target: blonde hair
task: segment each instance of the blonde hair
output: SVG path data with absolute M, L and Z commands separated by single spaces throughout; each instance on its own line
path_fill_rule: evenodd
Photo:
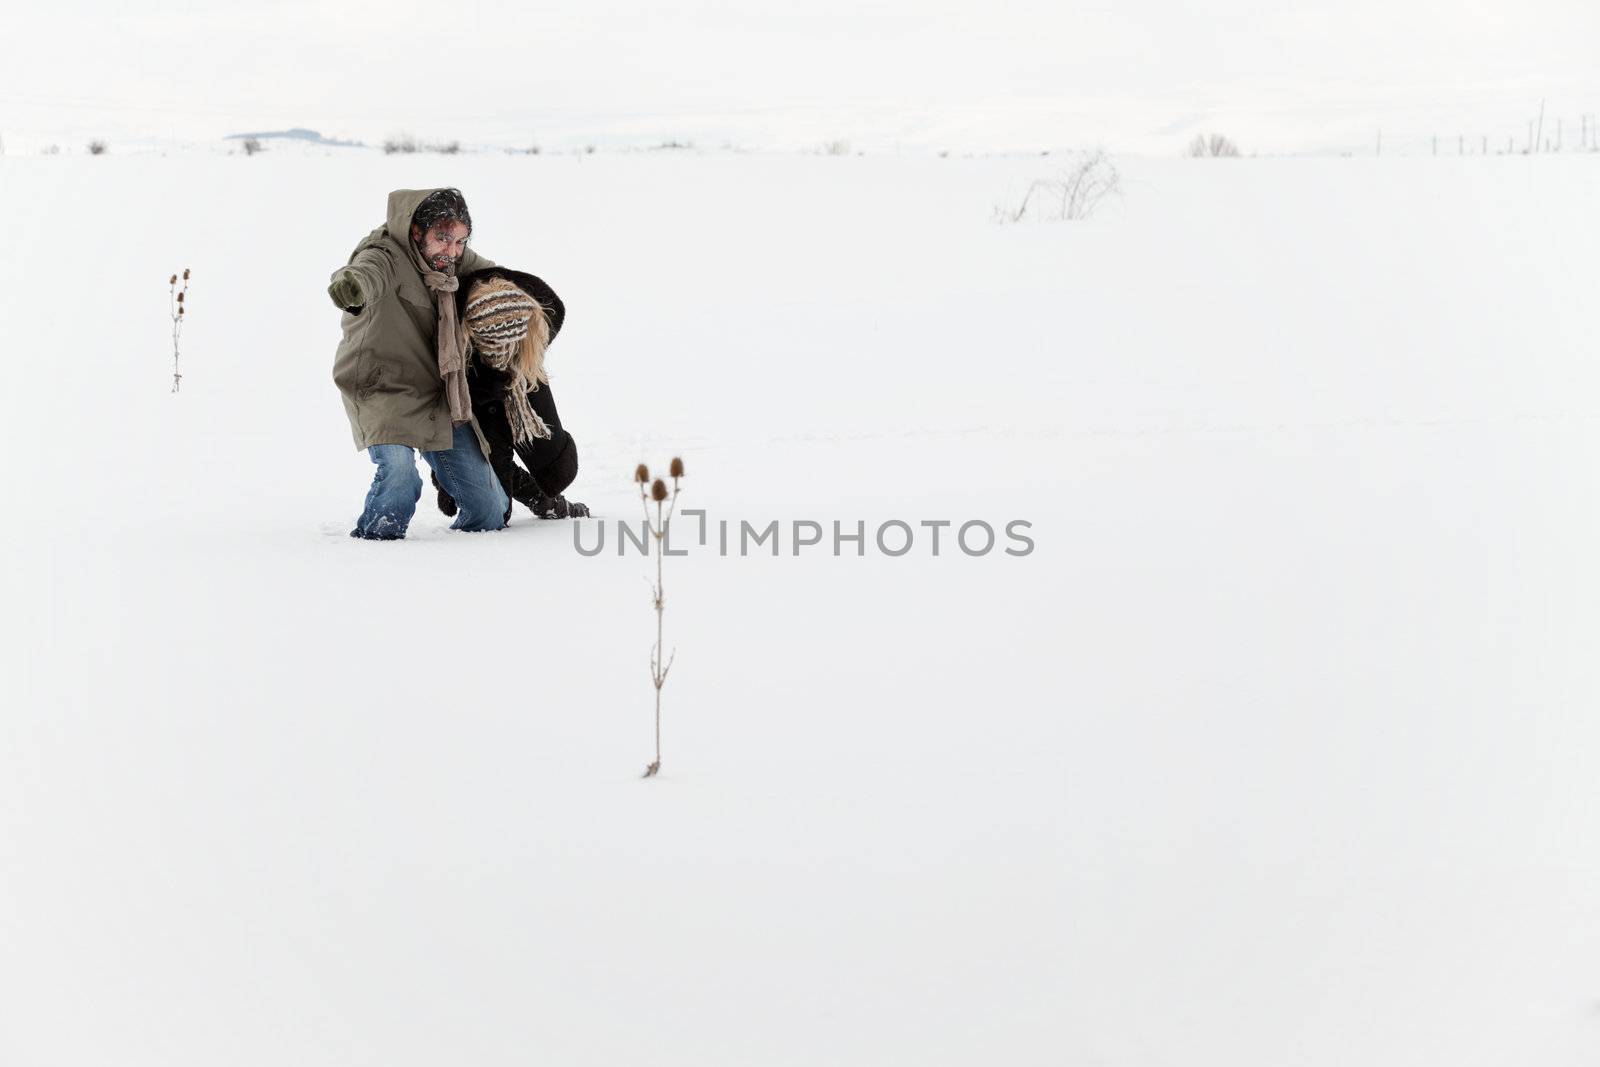
M 545 355 L 550 339 L 549 319 L 542 305 L 535 301 L 530 315 L 529 328 L 520 345 L 515 363 L 522 376 L 536 389 L 540 383 L 548 383 L 549 379 L 544 365 Z

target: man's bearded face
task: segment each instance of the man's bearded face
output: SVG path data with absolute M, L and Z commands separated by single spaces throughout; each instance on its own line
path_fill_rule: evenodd
M 461 257 L 464 253 L 470 231 L 466 225 L 458 221 L 439 221 L 424 233 L 416 226 L 412 226 L 412 239 L 419 249 L 423 259 L 431 269 L 447 275 L 453 275 Z

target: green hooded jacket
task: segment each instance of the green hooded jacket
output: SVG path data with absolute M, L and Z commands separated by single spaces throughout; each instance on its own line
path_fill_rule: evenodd
M 423 451 L 449 450 L 453 441 L 452 422 L 438 367 L 436 305 L 425 285 L 410 240 L 410 223 L 417 207 L 435 189 L 399 190 L 389 193 L 386 223 L 359 242 L 346 267 L 357 273 L 364 304 L 342 315 L 343 335 L 334 359 L 333 379 L 340 391 L 358 451 L 379 444 L 405 445 Z M 468 247 L 457 265 L 457 276 L 497 265 Z

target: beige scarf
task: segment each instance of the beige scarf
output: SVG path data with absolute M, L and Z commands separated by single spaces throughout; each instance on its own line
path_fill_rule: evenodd
M 516 360 L 518 345 L 504 345 L 492 348 L 474 340 L 474 348 L 487 365 L 509 376 L 504 395 L 508 425 L 512 429 L 514 443 L 522 443 L 534 438 L 549 439 L 552 435 L 549 427 L 532 408 L 528 398 L 530 391 L 538 389 L 538 381 L 528 381 Z
M 413 261 L 418 266 L 427 289 L 433 294 L 438 315 L 437 354 L 440 377 L 443 383 L 453 425 L 459 426 L 472 420 L 470 395 L 465 377 L 466 349 L 464 331 L 458 322 L 455 294 L 459 287 L 459 278 L 433 270 L 423 259 L 415 245 L 411 244 Z

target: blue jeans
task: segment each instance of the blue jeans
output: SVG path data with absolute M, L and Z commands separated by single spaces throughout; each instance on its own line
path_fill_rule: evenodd
M 421 454 L 447 492 L 456 500 L 459 511 L 450 529 L 472 531 L 498 530 L 507 524 L 510 502 L 491 466 L 483 455 L 471 425 L 454 426 L 452 448 L 439 451 L 425 451 Z M 414 449 L 403 445 L 374 445 L 367 452 L 377 468 L 361 514 L 350 536 L 369 539 L 402 539 L 415 512 L 423 484 L 415 464 Z

